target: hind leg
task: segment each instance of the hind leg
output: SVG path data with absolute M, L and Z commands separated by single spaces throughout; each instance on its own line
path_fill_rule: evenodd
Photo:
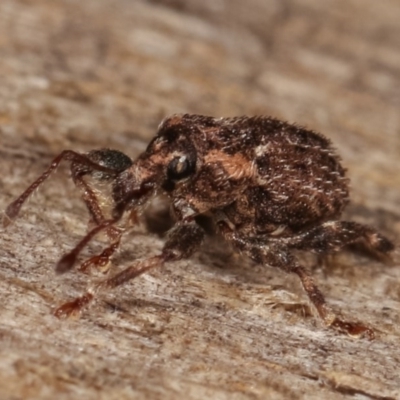
M 374 229 L 370 227 L 355 222 L 343 221 L 328 221 L 301 234 L 286 238 L 279 239 L 280 242 L 284 242 L 289 247 L 301 250 L 312 251 L 321 254 L 325 254 L 335 252 L 347 245 L 362 240 L 373 251 L 381 255 L 386 256 L 395 249 L 393 243 Z
M 248 239 L 231 230 L 227 224 L 222 221 L 218 223 L 219 232 L 240 251 L 245 254 L 258 263 L 280 268 L 286 272 L 293 273 L 299 276 L 304 289 L 325 325 L 352 336 L 365 336 L 371 339 L 375 338 L 374 332 L 369 328 L 358 322 L 351 322 L 343 320 L 337 316 L 329 306 L 310 273 L 305 268 L 299 264 L 295 258 L 290 252 L 290 248 L 286 246 L 283 242 L 275 239 L 270 244 L 262 238 L 257 239 Z

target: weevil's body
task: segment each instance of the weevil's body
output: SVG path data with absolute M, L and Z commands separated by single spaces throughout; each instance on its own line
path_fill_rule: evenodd
M 150 198 L 160 192 L 166 193 L 170 198 L 176 222 L 160 255 L 138 261 L 118 274 L 90 288 L 86 294 L 56 310 L 56 316 L 67 315 L 76 312 L 91 301 L 99 289 L 111 289 L 150 269 L 168 262 L 190 257 L 200 245 L 204 235 L 202 227 L 197 224 L 197 217 L 203 215 L 210 216 L 218 232 L 237 249 L 254 260 L 299 275 L 304 288 L 325 324 L 353 335 L 365 334 L 372 339 L 373 331 L 360 324 L 343 321 L 330 310 L 308 271 L 300 265 L 292 253 L 293 249 L 325 253 L 336 251 L 345 245 L 361 239 L 373 250 L 384 256 L 395 248 L 390 241 L 371 228 L 357 223 L 338 220 L 348 200 L 348 180 L 330 141 L 317 133 L 268 117 L 215 118 L 196 115 L 174 115 L 162 121 L 157 134 L 144 153 L 133 162 L 121 152 L 107 149 L 95 150 L 83 155 L 68 150 L 61 153 L 53 162 L 47 171 L 7 208 L 5 223 L 15 219 L 22 205 L 29 196 L 50 174 L 64 157 L 71 161 L 72 178 L 80 189 L 95 226 L 71 252 L 63 257 L 57 265 L 57 272 L 64 272 L 72 268 L 80 251 L 95 234 L 105 229 L 113 243 L 99 255 L 92 257 L 80 267 L 85 272 L 89 266 L 104 267 L 118 247 L 123 232 L 117 225 L 125 213 L 139 214 Z M 112 186 L 112 219 L 107 219 L 97 193 L 86 179 L 87 174 L 97 180 L 110 181 Z
M 228 119 L 191 115 L 168 117 L 160 126 L 158 135 L 132 168 L 148 171 L 160 168 L 159 176 L 167 176 L 162 170 L 178 155 L 188 156 L 196 167 L 190 177 L 176 183 L 165 181 L 160 184 L 171 197 L 176 208 L 185 212 L 198 214 L 205 213 L 224 215 L 232 228 L 248 236 L 271 235 L 275 237 L 288 236 L 305 228 L 339 216 L 348 201 L 348 181 L 329 140 L 314 132 L 268 117 L 244 117 Z

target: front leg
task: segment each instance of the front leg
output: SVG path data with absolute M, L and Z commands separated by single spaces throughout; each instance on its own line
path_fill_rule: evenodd
M 247 239 L 232 230 L 225 221 L 219 221 L 218 226 L 219 230 L 225 238 L 233 244 L 238 250 L 247 255 L 257 263 L 269 265 L 273 267 L 277 267 L 287 272 L 296 273 L 299 277 L 303 287 L 325 325 L 352 336 L 360 336 L 364 335 L 371 339 L 375 338 L 374 332 L 369 328 L 359 323 L 344 321 L 337 316 L 327 304 L 323 295 L 319 289 L 310 273 L 296 261 L 295 257 L 291 254 L 289 248 L 284 244 L 279 245 L 277 240 L 270 244 L 258 239 Z
M 101 203 L 108 201 L 106 197 L 102 196 L 100 191 L 96 191 L 84 178 L 89 176 L 96 181 L 101 182 L 111 182 L 115 181 L 118 175 L 132 166 L 132 160 L 123 153 L 117 150 L 107 149 L 90 150 L 86 155 L 87 159 L 91 160 L 96 165 L 107 168 L 108 172 L 100 171 L 95 168 L 74 160 L 71 164 L 71 176 L 76 186 L 80 189 L 82 197 L 86 205 L 91 217 L 91 223 L 95 226 L 100 225 L 106 219 L 102 209 Z M 121 229 L 111 225 L 105 232 L 112 242 L 118 242 L 122 233 Z
M 86 190 L 87 186 L 82 186 L 82 176 L 86 174 L 93 174 L 97 173 L 99 176 L 106 177 L 114 176 L 120 172 L 128 165 L 127 160 L 124 165 L 122 162 L 116 166 L 110 163 L 98 163 L 99 159 L 95 155 L 102 152 L 102 150 L 89 152 L 86 156 L 71 150 L 63 150 L 58 156 L 54 158 L 50 165 L 39 178 L 34 181 L 23 193 L 6 208 L 3 219 L 3 226 L 6 227 L 16 219 L 23 205 L 28 199 L 58 167 L 62 160 L 66 160 L 71 162 L 71 170 L 74 182 L 81 189 Z M 97 200 L 92 192 L 84 200 L 89 210 L 93 217 L 97 217 L 100 209 L 97 204 Z M 110 152 L 118 153 L 127 158 L 122 153 L 115 151 Z M 100 212 L 98 218 L 103 218 Z
M 95 297 L 99 291 L 110 290 L 119 286 L 153 268 L 162 266 L 167 262 L 176 261 L 190 257 L 197 249 L 200 245 L 204 237 L 204 230 L 194 222 L 189 222 L 181 221 L 170 232 L 168 239 L 163 248 L 161 254 L 145 259 L 139 260 L 129 267 L 110 278 L 92 285 L 84 295 L 57 308 L 54 313 L 57 317 L 69 316 L 79 314 L 83 307 L 87 306 Z

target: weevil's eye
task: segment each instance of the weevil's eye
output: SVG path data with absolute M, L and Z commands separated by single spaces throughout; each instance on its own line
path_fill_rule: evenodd
M 187 177 L 192 174 L 195 170 L 195 162 L 189 159 L 186 155 L 181 155 L 183 156 L 178 156 L 173 159 L 169 164 L 167 168 L 167 178 L 170 180 L 175 181 L 183 179 Z

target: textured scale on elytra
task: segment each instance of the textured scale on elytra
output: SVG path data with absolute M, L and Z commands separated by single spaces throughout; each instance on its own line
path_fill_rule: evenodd
M 205 116 L 185 114 L 170 116 L 161 123 L 157 133 L 144 152 L 134 161 L 119 151 L 107 149 L 94 150 L 84 155 L 67 149 L 56 157 L 50 166 L 23 194 L 6 208 L 4 222 L 6 226 L 15 219 L 24 203 L 32 193 L 57 167 L 63 159 L 70 161 L 73 181 L 80 190 L 90 215 L 90 221 L 94 228 L 67 254 L 62 257 L 55 268 L 59 272 L 66 272 L 73 267 L 81 251 L 96 234 L 105 230 L 111 242 L 101 253 L 86 260 L 78 270 L 86 273 L 95 268 L 102 271 L 110 269 L 110 260 L 119 247 L 123 233 L 130 224 L 136 223 L 151 198 L 161 193 L 169 198 L 175 222 L 160 254 L 135 261 L 132 265 L 111 277 L 89 287 L 84 295 L 58 308 L 55 313 L 58 317 L 76 314 L 93 301 L 99 291 L 112 289 L 157 266 L 189 257 L 199 248 L 205 234 L 204 217 L 208 218 L 216 231 L 236 249 L 256 262 L 281 269 L 298 275 L 309 298 L 325 325 L 355 336 L 365 335 L 370 338 L 375 337 L 372 330 L 357 322 L 347 322 L 336 315 L 327 304 L 309 272 L 296 259 L 292 250 L 300 250 L 323 254 L 336 251 L 348 244 L 361 240 L 372 250 L 385 257 L 395 248 L 391 242 L 372 228 L 353 222 L 338 220 L 348 201 L 349 183 L 339 157 L 328 139 L 313 131 L 269 117 L 214 118 Z M 102 194 L 106 184 L 109 190 Z
M 224 160 L 221 164 L 227 174 L 220 173 L 215 177 L 217 181 L 224 179 L 224 183 L 231 181 L 236 182 L 241 179 L 246 179 L 246 188 L 243 194 L 248 198 L 246 203 L 247 213 L 253 215 L 250 219 L 245 215 L 242 222 L 239 217 L 244 212 L 240 208 L 241 204 L 230 204 L 226 211 L 235 221 L 235 226 L 247 234 L 254 235 L 261 233 L 275 232 L 283 223 L 288 228 L 281 231 L 281 235 L 290 234 L 300 230 L 308 224 L 310 220 L 314 222 L 333 218 L 340 213 L 348 201 L 348 181 L 344 175 L 345 171 L 340 165 L 340 160 L 332 148 L 329 140 L 314 132 L 268 117 L 243 117 L 219 120 L 208 117 L 199 117 L 193 122 L 205 137 L 206 147 L 202 142 L 198 143 L 194 134 L 193 141 L 198 153 L 214 153 L 216 157 Z M 268 204 L 263 207 L 263 215 L 259 215 L 259 196 L 268 199 Z M 231 170 L 229 159 L 234 160 L 235 174 Z M 259 195 L 254 195 L 255 189 Z

